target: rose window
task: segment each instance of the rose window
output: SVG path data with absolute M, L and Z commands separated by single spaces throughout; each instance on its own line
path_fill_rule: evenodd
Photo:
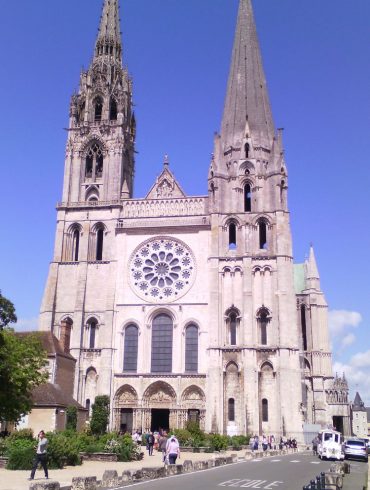
M 167 302 L 172 301 L 184 295 L 190 288 L 195 277 L 195 260 L 189 247 L 182 242 L 171 238 L 164 237 L 149 240 L 140 245 L 131 256 L 129 269 L 130 281 L 134 290 L 139 296 L 148 301 L 155 302 Z

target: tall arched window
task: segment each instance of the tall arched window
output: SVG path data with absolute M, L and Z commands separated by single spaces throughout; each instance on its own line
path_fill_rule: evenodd
M 96 339 L 97 325 L 97 321 L 94 319 L 92 319 L 88 321 L 88 341 L 89 349 L 95 349 L 96 345 Z
M 110 120 L 117 120 L 117 103 L 115 99 L 113 98 L 111 98 L 110 101 Z
M 245 153 L 245 158 L 249 158 L 250 147 L 249 143 L 246 143 L 244 147 Z
M 123 372 L 137 372 L 138 343 L 138 328 L 134 325 L 130 325 L 125 328 L 124 347 L 124 357 Z
M 306 317 L 306 309 L 304 305 L 301 305 L 300 311 L 301 315 L 301 319 L 302 337 L 302 345 L 303 351 L 307 351 L 307 336 Z
M 244 211 L 247 212 L 251 212 L 252 208 L 252 200 L 251 187 L 249 183 L 246 183 L 244 187 Z
M 168 373 L 172 372 L 172 357 L 173 335 L 173 323 L 171 318 L 165 314 L 160 314 L 154 318 L 152 326 L 152 339 L 151 362 L 151 373 Z
M 264 422 L 268 422 L 268 400 L 266 399 L 262 399 L 262 421 Z
M 198 372 L 198 330 L 197 326 L 193 325 L 189 325 L 186 329 L 185 334 L 185 371 L 188 372 L 194 372 L 194 373 Z
M 103 172 L 104 158 L 102 150 L 98 143 L 92 144 L 87 153 L 86 156 L 85 177 L 94 179 L 102 177 Z
M 99 97 L 97 97 L 94 101 L 94 120 L 97 121 L 101 121 L 102 117 L 103 107 L 103 100 Z
M 259 336 L 260 344 L 263 345 L 267 345 L 268 341 L 268 338 L 267 327 L 270 320 L 268 312 L 265 308 L 262 308 L 259 313 L 257 318 L 259 327 Z
M 102 261 L 103 259 L 103 253 L 104 233 L 104 229 L 103 227 L 99 227 L 96 232 L 96 261 Z
M 235 421 L 235 400 L 234 398 L 230 398 L 228 401 L 228 420 L 231 421 Z
M 267 249 L 267 225 L 265 221 L 264 220 L 260 220 L 258 223 L 259 237 L 259 248 L 262 249 Z
M 72 261 L 77 262 L 78 262 L 79 258 L 79 250 L 80 236 L 80 232 L 78 228 L 74 229 L 72 237 Z
M 229 234 L 229 250 L 235 249 L 236 247 L 237 240 L 236 238 L 237 232 L 235 223 L 230 223 L 229 226 L 228 230 Z
M 229 319 L 230 317 L 230 345 L 236 345 L 237 341 L 236 342 L 237 332 L 237 317 L 235 313 L 231 313 Z

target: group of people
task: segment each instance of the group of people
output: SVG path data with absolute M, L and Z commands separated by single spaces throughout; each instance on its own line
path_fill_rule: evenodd
M 288 439 L 282 436 L 278 444 L 274 436 L 274 435 L 269 436 L 263 435 L 261 439 L 260 437 L 256 435 L 250 439 L 250 444 L 252 451 L 256 451 L 261 448 L 263 451 L 272 450 L 276 450 L 278 446 L 280 450 L 287 448 L 297 448 L 297 441 L 294 439 Z
M 140 446 L 145 444 L 149 456 L 153 456 L 153 450 L 157 450 L 161 452 L 163 461 L 166 464 L 176 464 L 177 457 L 180 457 L 180 447 L 177 438 L 173 435 L 168 436 L 167 431 L 161 430 L 158 432 L 147 431 L 143 436 L 141 432 L 135 431 L 132 437 L 133 441 Z

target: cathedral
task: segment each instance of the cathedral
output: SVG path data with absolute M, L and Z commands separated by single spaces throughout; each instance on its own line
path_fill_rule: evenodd
M 118 0 L 105 0 L 93 57 L 89 69 L 81 74 L 78 93 L 72 96 L 66 150 L 62 201 L 58 204 L 55 246 L 40 313 L 40 331 L 51 331 L 76 362 L 73 391 L 75 399 L 90 411 L 97 394 L 110 396 L 110 429 L 125 431 L 185 427 L 188 421 L 196 421 L 204 431 L 228 434 L 267 434 L 302 439 L 309 428 L 332 427 L 350 434 L 347 380 L 333 375 L 326 302 L 320 286 L 320 279 L 313 248 L 304 264 L 294 264 L 288 202 L 288 177 L 281 132 L 275 129 L 262 64 L 251 0 L 240 0 L 229 78 L 220 133 L 215 135 L 214 150 L 209 168 L 206 196 L 186 195 L 165 158 L 163 169 L 144 198 L 133 197 L 136 123 L 132 105 L 133 82 L 123 64 Z

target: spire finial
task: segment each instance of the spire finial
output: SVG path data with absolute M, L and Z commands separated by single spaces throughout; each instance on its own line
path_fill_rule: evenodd
M 252 138 L 270 150 L 275 132 L 263 68 L 252 7 L 251 0 L 240 0 L 237 24 L 233 50 L 231 67 L 229 77 L 221 131 L 222 144 L 225 149 L 230 146 L 238 147 L 243 140 L 246 118 L 249 124 Z
M 165 154 L 164 157 L 164 167 L 168 167 L 169 165 L 169 158 L 168 154 Z
M 96 44 L 95 51 L 95 57 L 104 56 L 113 57 L 117 59 L 121 59 L 122 51 L 122 47 L 120 27 L 119 8 L 119 0 L 104 0 Z

